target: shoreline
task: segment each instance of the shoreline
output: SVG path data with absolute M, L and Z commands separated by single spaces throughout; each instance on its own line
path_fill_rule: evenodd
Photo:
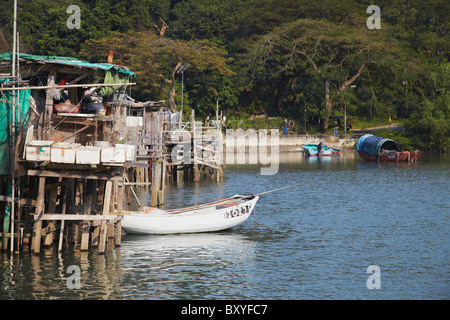
M 235 151 L 248 153 L 253 152 L 258 152 L 258 148 L 265 147 L 271 149 L 271 147 L 278 147 L 278 152 L 301 152 L 304 144 L 317 144 L 321 142 L 328 146 L 338 148 L 342 150 L 356 150 L 356 144 L 360 136 L 361 135 L 349 134 L 342 134 L 338 136 L 326 135 L 290 135 L 286 136 L 282 135 L 276 136 L 269 134 L 262 134 L 254 130 L 250 129 L 246 131 L 242 130 L 236 130 L 231 134 L 227 131 L 223 141 L 224 151 L 227 152 Z

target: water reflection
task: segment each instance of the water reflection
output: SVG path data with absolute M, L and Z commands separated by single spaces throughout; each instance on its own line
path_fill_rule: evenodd
M 51 300 L 58 299 L 108 299 L 121 298 L 120 291 L 120 280 L 122 276 L 122 268 L 120 264 L 120 250 L 110 251 L 103 255 L 98 255 L 96 251 L 84 252 L 68 249 L 59 254 L 50 248 L 45 250 L 39 255 L 34 255 L 27 253 L 15 255 L 11 258 L 5 254 L 2 269 L 2 281 L 0 289 L 0 299 L 31 299 L 36 300 L 47 299 Z M 74 273 L 66 271 L 70 265 L 79 267 L 81 289 L 70 289 L 67 284 Z
M 125 236 L 120 248 L 109 249 L 104 256 L 94 251 L 83 253 L 73 247 L 67 248 L 60 254 L 51 249 L 46 249 L 37 257 L 26 252 L 12 257 L 5 253 L 0 254 L 0 299 L 354 299 L 449 299 L 447 248 L 449 224 L 448 213 L 450 208 L 448 183 L 450 176 L 448 155 L 425 154 L 418 164 L 369 163 L 359 159 L 356 152 L 345 153 L 330 159 L 304 158 L 301 153 L 280 154 L 279 172 L 275 175 L 260 176 L 260 165 L 226 165 L 224 181 L 181 182 L 167 187 L 165 199 L 168 207 L 179 207 L 221 199 L 238 193 L 245 194 L 257 193 L 305 181 L 315 181 L 298 187 L 262 196 L 250 218 L 243 224 L 229 230 L 215 233 L 161 236 Z M 366 289 L 367 267 L 373 264 L 379 265 L 382 275 L 382 290 L 370 290 Z M 81 289 L 72 290 L 67 288 L 67 268 L 71 265 L 79 266 L 81 274 Z M 145 204 L 149 203 L 149 193 L 143 189 L 138 194 Z
M 235 290 L 227 293 L 235 297 L 239 297 L 239 288 L 245 278 L 245 271 L 254 267 L 255 252 L 253 243 L 240 234 L 224 232 L 216 233 L 158 236 L 127 236 L 122 247 L 122 264 L 125 271 L 123 281 L 129 289 L 123 293 L 128 298 L 138 299 L 144 296 L 159 299 L 169 298 L 192 299 L 206 299 L 221 296 L 224 292 L 223 282 L 236 283 Z

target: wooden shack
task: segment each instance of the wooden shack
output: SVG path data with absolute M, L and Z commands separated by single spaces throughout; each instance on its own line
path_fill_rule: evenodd
M 18 61 L 21 77 L 4 76 L 12 81 L 1 83 L 0 113 L 4 111 L 9 116 L 12 110 L 20 110 L 6 126 L 11 129 L 3 147 L 0 140 L 0 150 L 11 156 L 9 160 L 10 168 L 0 173 L 0 219 L 4 222 L 1 234 L 1 249 L 29 247 L 33 253 L 40 253 L 42 246 L 47 247 L 57 243 L 60 252 L 65 244 L 74 244 L 83 252 L 93 247 L 103 254 L 107 248 L 121 244 L 121 223 L 123 205 L 134 197 L 139 207 L 143 206 L 136 194 L 135 188 L 151 188 L 151 206 L 162 206 L 164 202 L 164 191 L 166 184 L 186 179 L 198 180 L 206 176 L 220 181 L 223 175 L 221 167 L 223 147 L 220 115 L 217 107 L 215 120 L 195 121 L 195 113 L 183 116 L 181 111 L 174 113 L 161 101 L 137 102 L 127 94 L 127 88 L 134 84 L 132 80 L 135 74 L 126 68 L 109 63 L 91 63 L 68 57 L 39 56 L 20 54 Z M 11 54 L 2 54 L 0 58 L 0 67 L 11 63 Z
M 174 183 L 185 180 L 199 181 L 203 177 L 211 177 L 219 182 L 223 177 L 222 167 L 223 161 L 223 141 L 221 124 L 222 119 L 217 110 L 216 119 L 210 122 L 195 121 L 195 111 L 183 117 L 182 111 L 172 112 L 164 101 L 140 103 L 142 102 L 127 101 L 127 130 L 128 144 L 135 144 L 136 154 L 136 162 L 140 163 L 129 170 L 129 181 L 124 184 L 145 188 L 151 185 L 151 206 L 160 206 L 164 204 L 164 190 L 166 183 Z
M 9 153 L 10 170 L 3 170 L 0 198 L 3 208 L 2 248 L 13 247 L 17 250 L 27 244 L 33 253 L 40 253 L 41 245 L 50 246 L 58 239 L 58 250 L 62 249 L 63 241 L 78 244 L 81 250 L 88 250 L 89 245 L 98 247 L 99 254 L 105 252 L 107 241 L 120 245 L 120 227 L 125 169 L 124 165 L 127 161 L 126 146 L 116 145 L 121 133 L 116 124 L 123 113 L 121 101 L 135 74 L 126 68 L 108 63 L 91 63 L 68 57 L 42 56 L 19 54 L 17 60 L 21 76 L 6 75 L 0 89 L 4 113 L 14 115 L 9 123 L 10 127 L 14 128 L 6 139 L 11 147 Z M 13 54 L 1 54 L 0 67 L 11 64 Z M 19 121 L 12 110 L 28 111 Z M 28 96 L 28 101 L 17 100 L 17 96 Z

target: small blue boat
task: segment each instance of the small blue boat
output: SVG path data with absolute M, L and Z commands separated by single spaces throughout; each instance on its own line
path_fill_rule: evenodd
M 306 144 L 303 146 L 303 150 L 306 156 L 332 156 L 339 155 L 340 149 L 332 147 L 327 146 L 320 143 L 318 144 Z

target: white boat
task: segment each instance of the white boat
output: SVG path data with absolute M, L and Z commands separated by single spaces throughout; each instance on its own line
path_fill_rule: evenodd
M 339 155 L 340 151 L 340 149 L 323 145 L 320 148 L 318 144 L 306 144 L 303 146 L 303 150 L 306 156 L 332 156 Z
M 233 197 L 210 203 L 185 208 L 169 210 L 161 210 L 150 207 L 145 208 L 139 212 L 125 211 L 122 221 L 122 228 L 129 234 L 167 234 L 207 232 L 223 230 L 233 227 L 246 221 L 250 215 L 260 196 L 255 195 L 249 196 L 235 195 Z

